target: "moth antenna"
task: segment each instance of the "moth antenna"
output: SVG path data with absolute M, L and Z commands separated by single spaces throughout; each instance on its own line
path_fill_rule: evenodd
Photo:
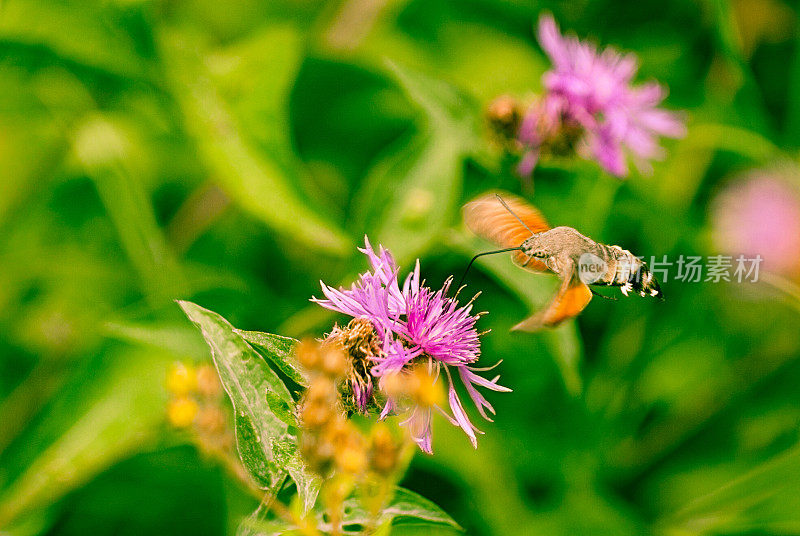
M 499 201 L 510 214 L 522 225 L 530 232 L 532 236 L 535 234 L 513 211 L 509 206 L 503 199 L 499 194 L 495 194 L 495 195 Z
M 469 270 L 476 259 L 482 256 L 513 251 L 522 250 L 521 246 L 517 246 L 519 247 L 508 248 L 492 251 L 480 253 L 474 256 L 470 261 L 456 288 L 460 289 L 462 288 L 462 284 Z

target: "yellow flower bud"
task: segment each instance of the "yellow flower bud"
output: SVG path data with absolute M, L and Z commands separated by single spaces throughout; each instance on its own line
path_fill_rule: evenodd
M 166 381 L 166 388 L 172 394 L 179 397 L 187 395 L 194 391 L 197 385 L 197 379 L 195 370 L 193 366 L 179 362 L 174 364 L 168 373 Z
M 395 469 L 398 461 L 399 447 L 387 426 L 383 423 L 378 423 L 373 428 L 371 437 L 370 456 L 370 465 L 373 471 L 382 475 L 388 475 Z
M 366 467 L 366 457 L 363 445 L 357 443 L 353 443 L 345 446 L 337 451 L 335 459 L 338 469 L 343 472 L 351 474 L 359 474 L 363 472 Z
M 408 374 L 401 372 L 395 372 L 384 375 L 381 379 L 380 386 L 383 392 L 389 397 L 396 399 L 408 394 L 407 389 L 408 382 L 407 379 Z
M 322 366 L 323 372 L 333 378 L 340 378 L 346 375 L 348 370 L 348 364 L 343 350 L 335 344 L 326 344 L 321 348 Z
M 310 429 L 319 428 L 329 421 L 332 415 L 332 409 L 327 405 L 316 402 L 308 401 L 303 407 L 301 414 L 301 419 L 304 426 Z
M 406 397 L 411 399 L 416 406 L 429 407 L 443 403 L 443 395 L 441 387 L 423 365 L 418 365 L 410 371 L 401 371 L 384 376 L 381 382 L 382 389 L 386 395 L 397 400 Z
M 221 395 L 222 391 L 222 387 L 215 368 L 209 364 L 204 364 L 197 369 L 196 378 L 198 392 L 205 397 L 210 398 L 215 398 Z
M 194 399 L 186 397 L 181 397 L 170 401 L 167 410 L 167 417 L 171 425 L 177 428 L 186 428 L 192 424 L 198 412 L 198 406 Z
M 412 381 L 411 379 L 412 388 L 410 393 L 416 404 L 422 407 L 430 407 L 443 403 L 443 392 L 440 384 L 436 384 L 434 379 L 423 366 L 418 366 L 412 372 Z
M 303 339 L 296 347 L 295 351 L 298 362 L 304 367 L 309 370 L 315 370 L 320 366 L 321 358 L 319 350 L 319 344 L 311 339 Z

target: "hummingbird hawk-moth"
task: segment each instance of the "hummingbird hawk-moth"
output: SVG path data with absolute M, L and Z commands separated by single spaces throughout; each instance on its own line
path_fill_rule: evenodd
M 595 293 L 588 285 L 619 287 L 624 296 L 632 292 L 664 299 L 659 284 L 642 260 L 618 246 L 598 243 L 571 227 L 561 226 L 552 229 L 540 212 L 524 200 L 510 194 L 485 194 L 466 204 L 463 209 L 465 223 L 474 233 L 503 247 L 503 251 L 513 251 L 512 258 L 514 263 L 535 273 L 554 272 L 562 281 L 555 296 L 547 307 L 514 326 L 513 330 L 534 331 L 546 327 L 552 327 L 579 314 L 588 304 Z

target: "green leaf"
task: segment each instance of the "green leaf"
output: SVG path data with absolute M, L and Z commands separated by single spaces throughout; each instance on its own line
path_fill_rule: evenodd
M 432 127 L 446 129 L 459 134 L 464 138 L 460 141 L 470 140 L 476 129 L 473 103 L 467 100 L 467 97 L 445 82 L 401 66 L 393 62 L 386 62 L 390 73 L 412 101 L 416 103 L 425 113 Z
M 372 536 L 389 536 L 392 532 L 392 520 L 388 520 L 380 525 L 372 534 Z
M 272 447 L 277 463 L 287 470 L 297 486 L 298 494 L 302 501 L 303 511 L 307 512 L 313 507 L 322 483 L 321 478 L 307 471 L 297 449 L 295 441 L 284 439 L 277 439 L 272 441 Z M 260 507 L 251 515 L 242 521 L 237 530 L 237 536 L 280 535 L 302 534 L 302 532 L 286 520 L 279 518 L 267 519 L 268 509 Z
M 138 49 L 132 35 L 119 27 L 126 15 L 110 3 L 84 3 L 78 4 L 33 0 L 3 3 L 3 15 L 0 19 L 0 37 L 5 43 L 9 42 L 51 50 L 63 58 L 62 62 L 68 66 L 71 62 L 105 71 L 116 76 L 137 78 L 146 76 L 146 64 L 143 58 L 134 52 Z M 74 35 L 81 35 L 81 39 L 75 39 Z
M 800 447 L 795 447 L 763 463 L 708 494 L 697 498 L 680 510 L 665 518 L 659 525 L 664 528 L 664 533 L 672 535 L 698 534 L 697 527 L 702 527 L 704 534 L 729 534 L 757 530 L 788 534 L 797 532 L 800 528 L 800 517 L 798 513 L 800 505 L 796 491 L 800 483 Z
M 289 157 L 283 143 L 275 145 L 276 152 L 258 151 L 214 83 L 207 66 L 213 53 L 198 54 L 204 47 L 201 40 L 185 31 L 164 29 L 159 37 L 162 53 L 168 64 L 167 73 L 171 75 L 170 85 L 183 113 L 187 131 L 193 136 L 209 170 L 225 191 L 243 208 L 292 240 L 299 241 L 316 250 L 336 255 L 350 253 L 350 241 L 338 228 L 315 211 L 300 197 L 294 186 L 302 173 L 302 165 L 297 159 Z M 259 93 L 275 100 L 274 109 L 286 113 L 286 101 L 300 61 L 302 48 L 298 33 L 290 28 L 279 28 L 271 33 L 270 78 L 275 87 L 260 89 Z M 281 116 L 278 124 L 287 124 Z
M 251 516 L 243 520 L 236 529 L 236 536 L 293 536 L 296 534 L 302 534 L 293 524 L 281 518 L 267 519 L 263 519 L 264 513 L 259 509 L 254 512 Z
M 378 205 L 384 207 L 375 235 L 378 242 L 389 248 L 399 264 L 403 265 L 411 262 L 437 242 L 440 230 L 446 227 L 455 211 L 455 205 L 461 191 L 462 169 L 462 153 L 456 139 L 426 133 L 415 140 L 400 154 L 404 169 L 400 174 L 396 174 L 397 169 L 388 169 L 389 173 L 375 179 L 378 184 L 396 183 L 397 187 L 392 190 L 390 199 Z
M 398 487 L 391 502 L 381 515 L 381 523 L 387 519 L 411 518 L 415 520 L 423 520 L 431 523 L 442 524 L 461 530 L 462 530 L 458 523 L 437 505 L 431 501 L 412 491 Z
M 308 470 L 299 454 L 296 442 L 284 439 L 273 440 L 272 447 L 278 463 L 288 471 L 297 488 L 298 494 L 303 502 L 303 511 L 307 512 L 313 507 L 321 486 L 322 482 L 321 478 Z
M 294 411 L 295 405 L 288 403 L 279 396 L 270 391 L 266 393 L 266 399 L 269 406 L 272 411 L 279 419 L 290 427 L 298 428 L 298 424 L 296 415 Z
M 0 526 L 10 529 L 13 522 L 25 522 L 30 516 L 60 500 L 63 496 L 87 482 L 112 464 L 153 443 L 164 418 L 166 400 L 163 385 L 169 362 L 169 356 L 151 349 L 127 349 L 115 355 L 107 355 L 99 366 L 81 373 L 57 398 L 70 401 L 58 410 L 52 408 L 42 423 L 25 438 L 27 447 L 20 455 L 24 458 L 32 450 L 43 449 L 33 460 L 3 459 L 2 464 L 6 469 L 24 464 L 25 468 L 0 494 Z
M 397 487 L 393 498 L 376 519 L 371 519 L 368 513 L 361 505 L 356 497 L 349 498 L 344 504 L 343 535 L 363 535 L 363 528 L 371 523 L 380 528 L 382 534 L 389 534 L 388 527 L 400 522 L 409 522 L 418 527 L 443 528 L 448 529 L 447 534 L 451 534 L 455 531 L 463 532 L 462 528 L 445 512 L 433 502 L 412 491 Z M 238 532 L 239 535 L 257 536 L 271 536 L 281 534 L 292 534 L 296 527 L 279 520 L 258 519 L 258 513 L 244 521 Z M 317 511 L 317 528 L 328 534 L 332 527 L 325 520 L 323 512 Z
M 226 320 L 217 314 L 189 302 L 178 302 L 186 314 L 200 329 L 212 352 L 212 356 L 224 388 L 234 406 L 237 446 L 244 465 L 261 488 L 269 489 L 279 485 L 283 482 L 283 473 L 274 462 L 270 439 L 285 437 L 288 427 L 271 412 L 264 395 L 269 391 L 286 401 L 291 401 L 291 396 L 285 386 L 267 364 L 243 339 Z
M 457 529 L 439 524 L 421 523 L 403 523 L 396 525 L 390 525 L 392 536 L 454 536 L 463 534 L 462 530 Z
M 236 330 L 257 352 L 270 361 L 284 374 L 298 384 L 304 386 L 308 386 L 308 380 L 296 359 L 294 353 L 294 347 L 297 343 L 296 339 L 266 333 L 251 331 Z
M 104 117 L 99 116 L 88 119 L 78 130 L 74 142 L 74 150 L 79 161 L 92 178 L 109 217 L 116 228 L 120 241 L 132 263 L 139 273 L 143 292 L 150 295 L 152 299 L 170 300 L 180 293 L 186 284 L 173 253 L 168 246 L 159 226 L 152 205 L 132 163 L 135 159 L 133 140 L 126 129 Z
M 244 465 L 261 488 L 275 491 L 281 485 L 287 472 L 295 481 L 300 495 L 307 508 L 315 502 L 318 489 L 308 484 L 308 476 L 299 458 L 291 459 L 287 456 L 285 443 L 296 441 L 289 433 L 287 424 L 275 415 L 267 401 L 267 393 L 289 405 L 294 402 L 287 388 L 265 360 L 251 347 L 234 327 L 219 315 L 190 302 L 178 301 L 181 307 L 189 318 L 199 327 L 212 352 L 212 356 L 224 388 L 234 406 L 237 446 Z

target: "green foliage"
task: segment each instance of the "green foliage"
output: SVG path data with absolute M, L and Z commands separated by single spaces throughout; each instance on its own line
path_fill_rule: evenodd
M 272 128 L 267 134 L 270 149 L 263 153 L 254 152 L 221 98 L 210 73 L 204 70 L 195 50 L 203 45 L 190 33 L 165 28 L 160 35 L 161 52 L 166 59 L 169 72 L 175 75 L 173 80 L 174 94 L 186 117 L 186 122 L 202 154 L 228 194 L 239 201 L 242 206 L 278 230 L 295 239 L 303 241 L 307 246 L 328 253 L 345 254 L 347 241 L 341 232 L 314 212 L 295 194 L 293 184 L 299 180 L 300 167 L 297 162 L 280 162 L 291 158 L 284 100 L 288 97 L 289 85 L 299 62 L 300 42 L 296 32 L 290 28 L 270 30 L 257 41 L 268 46 L 255 49 L 269 59 L 269 75 L 263 78 L 264 86 L 256 84 L 248 90 L 263 92 L 274 109 L 260 111 L 261 118 Z
M 307 386 L 307 379 L 296 360 L 293 351 L 296 341 L 291 338 L 257 332 L 236 330 L 237 332 L 245 341 L 265 358 L 269 360 L 284 374 L 299 385 Z
M 305 508 L 310 508 L 314 504 L 319 488 L 319 479 L 309 473 L 297 456 L 296 442 L 287 442 L 287 438 L 293 438 L 285 421 L 287 410 L 282 407 L 283 419 L 272 411 L 277 402 L 268 403 L 270 397 L 276 398 L 292 408 L 295 402 L 285 385 L 262 357 L 254 351 L 238 331 L 219 315 L 189 302 L 182 301 L 178 303 L 186 314 L 199 328 L 209 346 L 222 383 L 233 405 L 237 445 L 242 462 L 259 487 L 275 494 L 279 492 L 288 473 L 295 482 Z M 272 357 L 271 361 L 286 361 L 288 352 L 278 348 L 285 347 L 284 338 L 276 336 L 271 343 L 266 340 L 273 336 L 259 333 L 258 339 L 263 341 L 260 347 L 266 352 L 269 347 L 273 348 L 271 354 L 283 354 Z
M 251 348 L 247 341 L 257 341 L 261 354 L 268 356 L 270 362 L 290 369 L 294 375 L 301 376 L 299 368 L 293 363 L 291 353 L 293 346 L 291 339 L 264 333 L 238 331 L 217 314 L 189 302 L 179 301 L 181 307 L 189 318 L 198 326 L 210 348 L 223 385 L 233 405 L 237 445 L 240 458 L 255 482 L 273 498 L 280 492 L 287 472 L 295 483 L 304 514 L 315 505 L 321 482 L 319 477 L 309 472 L 299 453 L 297 439 L 297 427 L 295 403 L 285 386 L 260 355 Z M 417 521 L 460 528 L 455 521 L 432 502 L 411 491 L 399 487 L 376 521 L 376 526 L 390 526 L 395 519 L 412 518 Z M 372 520 L 357 498 L 350 498 L 344 504 L 344 526 L 346 533 L 359 534 Z M 239 534 L 280 534 L 295 529 L 281 519 L 255 521 L 251 519 L 240 527 Z M 320 530 L 329 530 L 320 508 L 318 514 Z M 253 515 L 258 519 L 258 511 Z
M 349 285 L 367 264 L 356 250 L 365 236 L 390 248 L 406 274 L 417 257 L 430 286 L 461 275 L 471 256 L 490 247 L 463 230 L 458 208 L 476 194 L 499 187 L 529 196 L 553 224 L 574 226 L 589 236 L 648 256 L 715 255 L 710 213 L 716 196 L 745 170 L 797 165 L 800 136 L 798 7 L 786 0 L 629 3 L 411 0 L 322 2 L 186 0 L 182 2 L 7 0 L 0 7 L 0 523 L 0 532 L 16 535 L 231 533 L 258 505 L 245 488 L 193 446 L 190 433 L 166 426 L 169 363 L 208 361 L 207 341 L 234 405 L 238 442 L 253 479 L 271 490 L 292 479 L 311 505 L 317 483 L 302 470 L 294 441 L 294 391 L 308 383 L 290 356 L 295 337 L 321 337 L 338 318 L 309 301 L 320 283 Z M 664 304 L 637 298 L 593 301 L 577 321 L 541 334 L 508 333 L 508 328 L 549 301 L 556 281 L 515 269 L 504 255 L 482 258 L 466 277 L 462 299 L 482 291 L 474 306 L 485 311 L 481 366 L 493 365 L 514 393 L 487 395 L 497 412 L 493 423 L 481 422 L 478 451 L 443 419 L 434 421 L 434 457 L 416 456 L 401 485 L 441 505 L 470 535 L 730 535 L 798 534 L 796 490 L 800 484 L 798 385 L 800 378 L 797 281 L 788 279 L 751 287 L 703 282 L 664 281 Z M 652 173 L 618 181 L 586 162 L 547 160 L 537 169 L 533 193 L 524 189 L 487 134 L 480 116 L 494 97 L 505 92 L 524 99 L 541 89 L 541 75 L 549 65 L 531 30 L 542 10 L 550 10 L 563 28 L 638 55 L 641 81 L 655 79 L 669 86 L 668 107 L 687 112 L 689 134 L 671 143 Z M 394 535 L 457 534 L 453 523 L 426 524 L 399 518 L 380 527 Z M 204 340 L 174 305 L 176 298 L 200 303 L 229 319 L 182 301 L 210 340 Z
M 375 227 L 375 236 L 392 251 L 399 262 L 406 264 L 435 243 L 446 224 L 456 210 L 461 191 L 463 161 L 466 155 L 478 145 L 477 120 L 478 110 L 447 85 L 394 64 L 388 64 L 389 70 L 410 99 L 421 108 L 426 118 L 420 134 L 375 167 L 376 171 L 365 179 L 365 185 L 359 195 L 358 203 L 371 208 L 365 211 L 368 227 Z M 389 180 L 397 185 L 390 191 L 384 187 Z
M 0 495 L 0 521 L 5 528 L 32 522 L 31 518 L 78 487 L 86 483 L 111 464 L 153 443 L 156 438 L 164 406 L 164 397 L 159 386 L 166 369 L 165 355 L 152 355 L 139 350 L 128 350 L 109 354 L 108 361 L 91 371 L 79 372 L 57 395 L 69 403 L 52 408 L 47 417 L 26 433 L 28 448 L 3 451 L 3 465 L 14 469 L 13 478 Z M 15 419 L 14 406 L 5 405 L 6 419 Z M 26 388 L 36 388 L 33 383 Z
M 377 536 L 411 534 L 445 535 L 462 533 L 461 527 L 447 514 L 435 504 L 416 493 L 402 488 L 397 488 L 388 504 L 377 520 L 371 520 L 367 511 L 361 506 L 356 498 L 347 499 L 344 506 L 343 534 L 348 535 L 363 534 L 363 528 L 373 523 L 380 529 L 372 533 Z M 284 534 L 303 534 L 298 528 L 281 520 L 268 520 L 249 519 L 243 523 L 240 534 L 255 536 L 270 536 Z M 318 526 L 323 530 L 330 530 L 329 524 L 325 521 L 322 512 L 317 512 Z M 409 533 L 409 528 L 414 530 Z

